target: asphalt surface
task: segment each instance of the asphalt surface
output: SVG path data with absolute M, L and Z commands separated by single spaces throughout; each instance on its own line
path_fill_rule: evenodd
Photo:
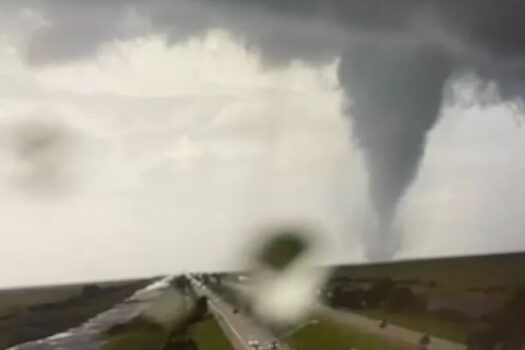
M 466 350 L 466 345 L 441 338 L 430 336 L 430 342 L 426 347 L 422 347 L 419 343 L 422 338 L 425 334 L 420 332 L 397 326 L 390 324 L 383 328 L 380 327 L 380 321 L 368 318 L 351 312 L 336 310 L 324 306 L 320 307 L 322 313 L 342 323 L 345 323 L 370 334 L 390 339 L 394 342 L 405 345 L 412 346 L 417 349 L 440 350 Z
M 104 343 L 99 337 L 100 334 L 116 324 L 124 323 L 132 319 L 143 311 L 168 288 L 171 277 L 167 277 L 157 281 L 138 291 L 121 303 L 87 321 L 80 326 L 58 334 L 42 339 L 17 345 L 7 350 L 98 350 L 103 349 Z
M 272 342 L 276 342 L 279 350 L 290 350 L 286 344 L 282 343 L 267 331 L 254 322 L 250 317 L 243 315 L 240 311 L 234 314 L 232 306 L 206 287 L 198 284 L 192 278 L 192 283 L 195 290 L 198 294 L 208 297 L 208 304 L 211 311 L 236 350 L 252 350 L 256 348 L 250 346 L 250 342 L 256 340 L 259 344 L 261 350 L 267 349 L 271 349 Z

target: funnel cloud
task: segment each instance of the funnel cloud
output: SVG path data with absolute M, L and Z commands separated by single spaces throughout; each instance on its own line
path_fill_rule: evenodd
M 439 114 L 442 98 L 443 86 L 451 70 L 450 60 L 440 49 L 424 43 L 382 41 L 353 45 L 343 56 L 339 72 L 340 83 L 352 100 L 348 110 L 352 117 L 355 135 L 366 157 L 369 175 L 371 201 L 377 215 L 377 226 L 373 234 L 367 237 L 367 254 L 374 260 L 392 256 L 398 247 L 397 237 L 389 234 L 396 206 L 406 187 L 415 175 L 424 147 L 426 132 L 432 128 Z

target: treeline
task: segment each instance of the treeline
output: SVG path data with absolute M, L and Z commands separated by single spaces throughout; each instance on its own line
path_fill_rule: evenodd
M 378 309 L 378 308 L 393 312 L 404 311 L 421 311 L 426 309 L 426 301 L 424 297 L 416 295 L 411 287 L 403 283 L 396 282 L 390 279 L 381 279 L 367 282 L 370 282 L 368 286 L 359 286 L 344 284 L 333 284 L 331 288 L 324 292 L 324 300 L 329 306 L 348 308 L 353 310 Z

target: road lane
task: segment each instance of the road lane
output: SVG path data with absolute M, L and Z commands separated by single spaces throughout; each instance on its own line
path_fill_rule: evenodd
M 250 318 L 240 312 L 236 313 L 233 312 L 233 307 L 219 296 L 204 286 L 199 285 L 192 277 L 192 284 L 197 294 L 206 296 L 208 299 L 208 303 L 210 310 L 214 315 L 223 329 L 225 333 L 231 341 L 236 350 L 249 350 L 253 349 L 248 342 L 253 341 L 258 341 L 261 350 L 266 349 L 271 349 L 272 342 L 276 342 L 279 350 L 290 350 L 289 347 L 259 325 Z

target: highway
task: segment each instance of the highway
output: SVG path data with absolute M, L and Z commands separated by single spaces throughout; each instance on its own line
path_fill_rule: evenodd
M 206 296 L 208 299 L 208 304 L 211 311 L 236 350 L 251 350 L 255 348 L 250 346 L 249 342 L 255 340 L 259 343 L 261 350 L 267 349 L 271 349 L 272 342 L 276 342 L 278 350 L 290 350 L 288 346 L 280 341 L 263 328 L 258 325 L 250 318 L 240 312 L 234 313 L 231 305 L 226 302 L 215 293 L 204 286 L 200 285 L 195 279 L 192 279 L 193 286 L 197 294 Z
M 89 320 L 80 326 L 47 338 L 18 345 L 9 350 L 56 350 L 60 349 L 83 350 L 100 350 L 104 344 L 98 335 L 113 325 L 128 321 L 142 312 L 163 294 L 172 278 L 168 277 L 154 283 L 143 289 L 138 291 L 132 296 L 121 303 Z M 254 320 L 240 312 L 234 314 L 232 306 L 208 288 L 191 278 L 193 287 L 197 294 L 206 296 L 211 311 L 236 350 L 254 350 L 250 343 L 256 340 L 260 346 L 260 350 L 270 350 L 273 342 L 277 344 L 279 350 L 291 350 L 286 344 L 282 343 L 269 332 L 257 324 Z M 348 325 L 367 333 L 388 339 L 397 344 L 405 345 L 409 348 L 433 350 L 466 350 L 466 345 L 431 336 L 430 342 L 425 348 L 418 344 L 425 334 L 390 324 L 383 328 L 379 327 L 379 321 L 346 311 L 335 310 L 324 306 L 319 306 L 320 313 L 337 321 Z
M 339 322 L 347 324 L 353 327 L 368 333 L 389 339 L 396 343 L 406 345 L 417 349 L 438 350 L 466 350 L 466 345 L 450 341 L 445 339 L 432 336 L 430 338 L 430 342 L 426 347 L 422 347 L 419 343 L 424 334 L 420 332 L 397 326 L 389 324 L 383 328 L 379 327 L 380 322 L 348 311 L 335 310 L 327 307 L 321 306 L 319 311 L 323 314 Z
M 363 316 L 349 311 L 337 310 L 325 306 L 319 305 L 319 313 L 337 321 L 351 326 L 364 332 L 387 339 L 396 344 L 402 345 L 408 348 L 432 350 L 466 350 L 466 345 L 430 335 L 430 343 L 424 347 L 420 345 L 420 341 L 425 334 L 414 330 L 390 324 L 383 328 L 379 327 L 380 321 Z M 237 283 L 230 283 L 229 287 L 241 290 L 242 286 Z

